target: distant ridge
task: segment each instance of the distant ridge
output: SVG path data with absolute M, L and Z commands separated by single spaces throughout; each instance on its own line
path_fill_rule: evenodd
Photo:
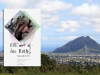
M 53 52 L 54 53 L 69 53 L 67 52 L 72 53 L 78 54 L 78 53 L 82 54 L 86 54 L 87 52 L 87 54 L 94 53 L 100 53 L 100 46 L 96 41 L 92 39 L 88 36 L 84 37 L 85 36 L 80 36 L 82 37 L 79 37 L 74 40 L 69 42 L 63 46 L 55 49 Z

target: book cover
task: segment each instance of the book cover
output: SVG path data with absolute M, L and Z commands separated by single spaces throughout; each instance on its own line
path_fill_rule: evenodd
M 41 21 L 41 11 L 38 9 L 4 9 L 4 66 L 41 66 L 41 27 L 40 29 Z

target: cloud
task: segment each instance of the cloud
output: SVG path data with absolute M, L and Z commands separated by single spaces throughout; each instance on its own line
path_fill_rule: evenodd
M 69 28 L 70 30 L 70 32 L 74 32 L 78 31 L 79 28 L 84 29 L 82 28 L 91 29 L 97 32 L 100 32 L 100 18 L 86 17 L 81 17 L 77 18 L 71 19 L 68 21 L 73 21 L 77 23 L 75 24 L 79 24 L 74 27 L 73 25 L 72 27 L 69 25 L 71 27 L 65 26 L 62 27 L 66 27 L 66 29 Z M 61 26 L 60 25 L 60 27 L 61 27 Z
M 42 13 L 41 17 L 43 18 L 41 19 L 42 21 L 41 20 L 42 24 L 41 22 L 42 26 L 42 27 L 47 28 L 49 28 L 51 26 L 55 26 L 56 23 L 59 22 L 59 21 L 61 17 L 61 15 L 59 11 L 66 11 L 68 9 L 72 8 L 73 5 L 71 3 L 67 3 L 63 1 L 57 0 L 0 0 L 0 3 L 2 3 L 6 5 L 6 8 L 10 8 L 10 9 L 14 8 L 14 9 L 18 8 L 22 9 L 20 8 L 28 8 L 41 9 Z
M 100 18 L 93 18 L 91 22 L 92 27 L 94 31 L 99 32 L 100 32 Z
M 6 8 L 11 8 L 9 9 L 14 8 L 14 9 L 17 8 L 23 8 L 27 5 L 27 1 L 25 0 L 0 0 L 0 3 L 6 4 Z
M 76 29 L 71 29 L 70 32 L 76 32 L 78 30 Z
M 60 21 L 61 16 L 58 12 L 58 14 L 54 14 L 48 13 L 44 15 L 42 15 L 41 24 L 43 28 L 49 28 L 51 26 L 57 26 Z
M 78 23 L 79 22 L 73 21 L 62 21 L 62 25 L 59 27 L 66 28 L 76 28 L 80 26 Z
M 59 39 L 64 41 L 65 40 L 70 41 L 75 39 L 80 36 L 63 36 L 65 37 L 60 37 Z
M 57 15 L 50 15 L 52 16 L 48 15 L 48 16 L 49 17 L 44 19 L 43 17 L 42 22 L 50 22 L 48 23 L 53 22 L 58 22 L 60 17 L 58 13 Z M 44 16 L 47 17 L 47 15 Z
M 88 3 L 85 3 L 80 6 L 74 7 L 71 11 L 70 15 L 77 16 L 82 16 L 95 17 L 100 17 L 100 5 L 96 5 L 95 3 L 95 5 L 93 4 L 89 5 Z
M 49 18 L 50 16 L 50 14 L 41 14 L 41 17 L 44 18 Z
M 99 32 L 100 32 L 100 18 L 95 18 L 83 17 L 85 18 L 80 18 L 78 21 L 81 26 L 83 26 L 87 25 L 91 27 L 94 31 Z
M 42 19 L 41 18 L 42 22 L 41 20 L 42 24 L 42 27 L 45 28 L 49 28 L 51 26 L 55 26 L 55 24 L 56 24 L 60 21 L 61 15 L 59 12 L 60 11 L 64 11 L 68 9 L 72 8 L 73 5 L 71 3 L 67 3 L 59 0 L 36 0 L 38 1 L 34 0 L 36 1 L 32 0 L 30 0 L 28 1 L 29 7 L 34 8 L 41 9 L 42 13 L 42 17 L 41 15 Z
M 39 2 L 34 6 L 34 4 L 30 6 L 41 9 L 43 13 L 44 12 L 54 12 L 59 10 L 63 10 L 70 9 L 72 6 L 72 4 L 66 3 L 62 1 L 56 0 L 41 0 L 43 1 Z
M 81 28 L 85 28 L 83 27 L 87 28 L 85 27 L 89 28 L 88 27 L 97 32 L 100 32 L 100 28 L 99 30 L 100 26 L 100 5 L 96 4 L 93 4 L 85 3 L 79 6 L 77 6 L 71 9 L 70 14 L 70 15 L 74 16 L 78 16 L 80 17 L 75 19 L 75 17 L 73 21 L 77 21 Z M 69 31 L 74 32 L 76 29 L 74 27 L 73 29 L 72 29 Z M 75 29 L 75 30 L 72 30 L 74 29 Z M 93 0 L 91 0 L 91 1 L 92 1 Z M 71 21 L 71 20 L 70 19 L 70 21 Z
M 100 28 L 96 28 L 92 30 L 95 30 L 93 31 L 100 32 Z
M 91 21 L 90 18 L 82 19 L 81 17 L 79 20 L 79 24 L 84 26 L 85 25 L 91 25 Z
M 66 41 L 64 40 L 68 41 L 71 41 L 77 38 L 78 37 L 80 36 L 68 36 L 56 37 L 48 37 L 42 36 L 42 40 L 45 41 L 59 41 L 57 40 L 62 41 Z
M 78 31 L 74 28 L 79 28 L 80 26 L 77 21 L 73 21 L 69 20 L 70 21 L 62 21 L 60 25 L 58 25 L 58 29 L 54 30 L 57 32 L 63 32 L 68 29 L 72 29 L 69 31 L 73 32 Z

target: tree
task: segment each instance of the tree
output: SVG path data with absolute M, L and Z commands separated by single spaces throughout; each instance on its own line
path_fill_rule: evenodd
M 40 69 L 42 72 L 46 72 L 47 70 L 51 71 L 52 70 L 56 67 L 56 61 L 51 59 L 46 55 L 45 54 L 41 54 L 41 65 Z

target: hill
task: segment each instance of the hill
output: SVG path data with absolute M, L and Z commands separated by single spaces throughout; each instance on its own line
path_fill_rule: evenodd
M 88 36 L 84 37 L 85 36 L 80 36 L 82 37 L 79 37 L 75 39 L 74 40 L 69 42 L 63 46 L 55 49 L 53 52 L 54 53 L 69 53 L 67 52 L 72 53 L 76 53 L 74 54 L 81 53 L 81 54 L 88 53 L 100 53 L 100 46 L 96 41 L 92 39 Z

